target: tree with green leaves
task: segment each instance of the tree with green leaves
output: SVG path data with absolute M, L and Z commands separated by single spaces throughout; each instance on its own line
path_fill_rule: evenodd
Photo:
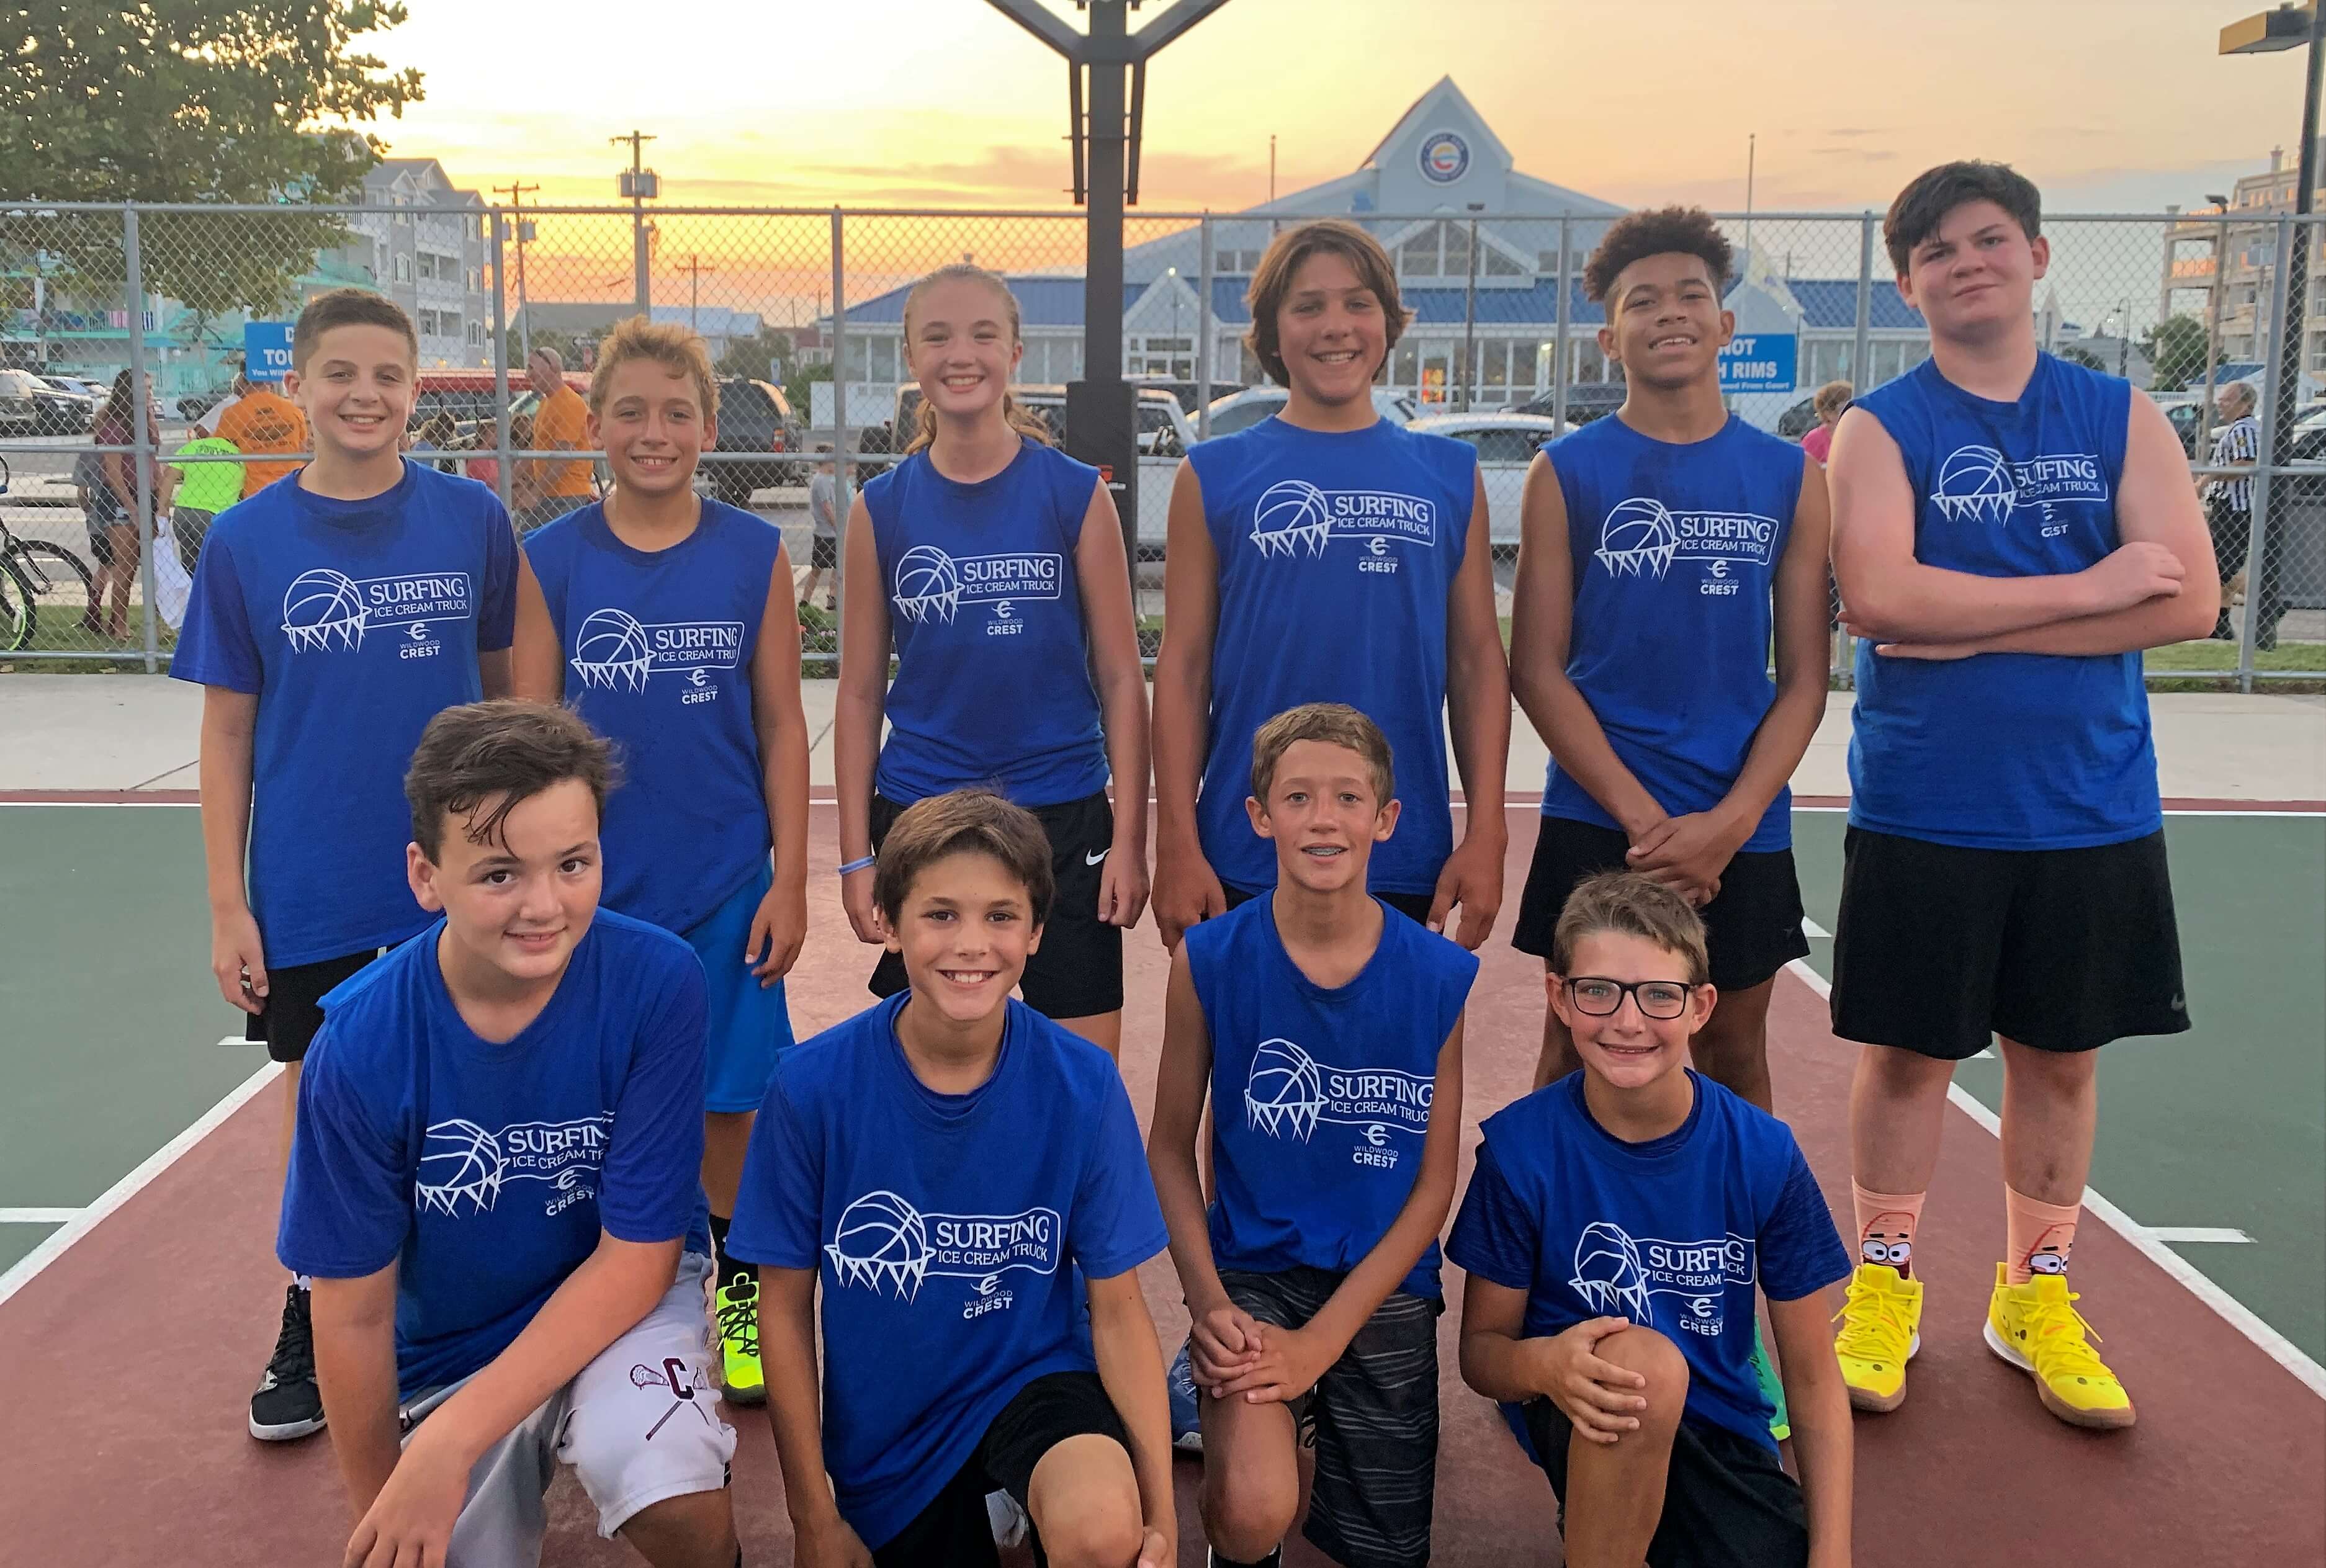
M 2193 315 L 2179 314 L 2164 318 L 2148 328 L 2140 340 L 2140 348 L 2154 367 L 2151 391 L 2168 392 L 2182 390 L 2193 381 L 2200 383 L 2206 372 L 2207 332 L 2203 320 Z M 2227 358 L 2217 348 L 2212 361 L 2217 366 Z
M 770 380 L 771 361 L 789 361 L 792 356 L 792 340 L 789 333 L 780 329 L 763 328 L 756 337 L 732 340 L 713 368 L 720 376 L 741 376 L 760 380 Z
M 288 305 L 317 254 L 348 242 L 342 220 L 303 209 L 305 204 L 352 200 L 385 149 L 371 135 L 348 126 L 399 112 L 423 96 L 418 70 L 390 71 L 356 42 L 404 23 L 404 5 L 321 0 L 171 0 L 129 6 L 69 0 L 0 12 L 0 201 L 19 209 L 0 217 L 0 271 L 20 277 L 33 270 L 76 295 L 116 297 L 127 276 L 121 215 L 42 210 L 40 202 L 256 203 L 280 205 L 281 214 L 140 213 L 139 256 L 144 289 L 179 300 L 204 316 L 245 310 L 265 314 Z
M 2074 344 L 2060 346 L 2054 352 L 2059 358 L 2091 370 L 2107 371 L 2110 367 L 2097 355 L 2089 349 Z

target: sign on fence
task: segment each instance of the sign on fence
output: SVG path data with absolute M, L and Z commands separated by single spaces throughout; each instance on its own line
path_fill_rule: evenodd
M 281 381 L 292 367 L 292 322 L 252 321 L 245 325 L 244 339 L 246 373 L 250 380 L 260 383 Z
M 1758 391 L 1791 391 L 1796 388 L 1798 375 L 1798 337 L 1791 334 L 1738 334 L 1718 354 L 1719 386 L 1724 393 Z

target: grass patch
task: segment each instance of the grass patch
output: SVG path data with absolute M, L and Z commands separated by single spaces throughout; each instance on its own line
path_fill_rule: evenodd
M 2144 668 L 2152 673 L 2208 672 L 2235 674 L 2238 667 L 2239 648 L 2237 643 L 2206 639 L 2181 643 L 2147 650 Z M 2284 642 L 2276 649 L 2256 652 L 2254 667 L 2258 672 L 2316 672 L 2326 675 L 2326 643 Z

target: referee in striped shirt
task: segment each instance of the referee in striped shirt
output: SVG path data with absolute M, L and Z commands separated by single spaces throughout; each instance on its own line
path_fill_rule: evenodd
M 2226 641 L 2236 640 L 2229 617 L 2236 580 L 2242 579 L 2250 540 L 2253 484 L 2250 477 L 2214 478 L 2207 487 L 2207 520 L 2223 579 L 2220 589 L 2219 606 L 2211 638 Z M 2210 467 L 2253 469 L 2258 459 L 2261 431 L 2255 416 L 2256 393 L 2251 384 L 2238 380 L 2222 388 L 2217 406 L 2225 423 L 2214 433 Z M 2275 615 L 2266 617 L 2274 631 Z

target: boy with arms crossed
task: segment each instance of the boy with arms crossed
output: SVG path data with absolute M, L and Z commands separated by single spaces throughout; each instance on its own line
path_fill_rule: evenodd
M 1037 1546 L 1057 1568 L 1164 1568 L 1177 1558 L 1162 1359 L 1134 1270 L 1167 1245 L 1122 1080 L 1106 1052 L 1009 997 L 1055 898 L 1050 844 L 1032 813 L 986 791 L 926 797 L 898 815 L 882 847 L 873 892 L 889 950 L 902 959 L 908 988 L 783 1056 L 755 1127 L 730 1244 L 760 1266 L 762 1347 L 771 1421 L 801 1563 L 808 1568 L 954 1568 L 998 1562 L 986 1495 L 1000 1489 L 1030 1517 Z M 821 1287 L 824 1378 L 818 1396 L 816 1297 Z
M 205 687 L 200 758 L 202 832 L 212 923 L 212 970 L 223 997 L 249 1015 L 247 1035 L 284 1064 L 284 1146 L 291 1145 L 301 1062 L 321 1020 L 320 998 L 377 955 L 429 923 L 401 871 L 410 821 L 400 782 L 425 724 L 443 708 L 507 693 L 516 581 L 522 568 L 507 514 L 489 489 L 404 460 L 398 449 L 414 396 L 419 346 L 411 321 L 391 300 L 350 288 L 317 295 L 297 319 L 287 390 L 305 407 L 317 455 L 293 476 L 219 515 L 204 542 L 170 673 Z M 274 1351 L 250 1404 L 249 1431 L 265 1441 L 302 1437 L 321 1429 L 325 1416 L 315 1384 L 307 1294 L 295 1281 L 288 1291 Z
M 726 1397 L 748 1405 L 764 1396 L 758 1350 L 756 1270 L 732 1262 L 724 1247 L 752 1122 L 778 1054 L 793 1040 L 782 983 L 805 940 L 808 744 L 799 687 L 799 639 L 782 535 L 760 517 L 694 494 L 697 458 L 716 435 L 717 388 L 701 339 L 680 326 L 629 319 L 602 343 L 591 385 L 588 443 L 605 451 L 615 482 L 611 493 L 526 536 L 529 577 L 520 589 L 514 663 L 517 695 L 549 702 L 565 697 L 592 728 L 621 747 L 627 783 L 608 805 L 606 906 L 681 934 L 695 949 L 710 981 L 703 1179 L 710 1203 Z
M 1189 1348 L 1206 1459 L 1201 1507 L 1215 1563 L 1277 1563 L 1300 1498 L 1296 1449 L 1300 1428 L 1313 1428 L 1317 1471 L 1305 1534 L 1321 1551 L 1354 1568 L 1419 1564 L 1429 1560 L 1437 1429 L 1436 1320 L 1443 1309 L 1436 1239 L 1451 1203 L 1461 1124 L 1463 1015 L 1479 960 L 1367 892 L 1367 861 L 1399 822 L 1388 743 L 1368 718 L 1341 704 L 1313 704 L 1271 718 L 1254 738 L 1248 821 L 1275 851 L 1274 891 L 1188 929 L 1172 967 L 1149 1156 L 1193 1321 Z M 1218 1103 L 1212 1122 L 1217 1197 L 1206 1211 L 1198 1175 L 1197 1132 L 1207 1093 Z
M 623 1534 L 656 1568 L 726 1568 L 739 1561 L 725 1480 L 735 1436 L 712 1412 L 704 1292 L 712 1268 L 699 1182 L 704 997 L 702 966 L 677 937 L 600 908 L 599 811 L 610 782 L 609 747 L 569 711 L 506 700 L 449 710 L 428 725 L 408 773 L 410 888 L 437 922 L 325 998 L 326 1020 L 306 1073 L 277 1249 L 285 1265 L 314 1276 L 316 1357 L 334 1445 L 358 1518 L 347 1562 L 501 1568 L 540 1561 L 548 1481 L 558 1461 L 571 1463 L 599 1510 L 602 1535 Z
M 1677 892 L 1633 872 L 1589 877 L 1569 896 L 1555 929 L 1549 990 L 1584 1067 L 1490 1118 L 1447 1255 L 1467 1271 L 1461 1355 L 1464 1381 L 1518 1413 L 1562 1506 L 1565 1563 L 1577 1568 L 1833 1568 L 1850 1563 L 1852 1432 L 1848 1401 L 1827 1335 L 1829 1286 L 1848 1276 L 1849 1262 L 1808 1164 L 1785 1126 L 1689 1068 L 1690 1037 L 1715 1011 L 1703 922 Z M 1798 1484 L 1782 1468 L 1752 1353 L 1756 1285 L 1766 1298 L 1791 1411 Z
M 1931 323 L 1932 357 L 1856 401 L 1838 427 L 1832 456 L 1836 574 L 1858 649 L 1850 817 L 1836 946 L 1832 1011 L 1835 1034 L 1864 1044 L 1852 1091 L 1853 1195 L 1861 1250 L 1838 1347 L 1856 1405 L 1876 1411 L 1899 1406 L 1923 1303 L 1912 1257 L 1954 1066 L 1999 1037 L 2006 1083 L 2001 1136 L 2007 1244 L 1988 1304 L 1986 1343 L 2032 1377 L 2047 1410 L 2079 1426 L 2128 1427 L 2135 1418 L 2128 1394 L 2090 1346 L 2066 1276 L 2097 1123 L 2096 1050 L 2115 1038 L 2186 1031 L 2187 1013 L 2141 649 L 2208 635 L 2219 577 L 2185 455 L 2163 413 L 2124 382 L 2038 351 L 2030 300 L 2050 261 L 2035 187 L 2003 164 L 1958 162 L 1927 171 L 1899 194 L 1884 223 L 1900 292 Z

